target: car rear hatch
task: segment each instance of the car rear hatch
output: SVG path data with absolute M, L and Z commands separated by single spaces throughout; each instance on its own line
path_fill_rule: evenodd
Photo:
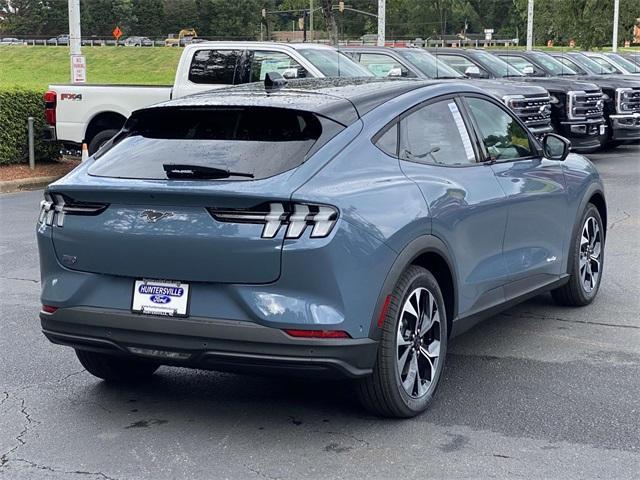
M 52 226 L 52 238 L 58 260 L 68 269 L 139 278 L 231 283 L 266 283 L 275 281 L 280 275 L 280 257 L 286 229 L 280 227 L 292 206 L 288 203 L 293 188 L 285 182 L 290 173 L 344 127 L 337 122 L 310 112 L 284 108 L 227 106 L 202 108 L 153 108 L 135 113 L 110 146 L 97 154 L 95 162 L 50 188 L 43 210 L 43 220 Z

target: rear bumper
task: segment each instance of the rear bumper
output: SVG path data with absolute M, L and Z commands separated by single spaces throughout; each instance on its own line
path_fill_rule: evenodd
M 279 329 L 246 322 L 193 317 L 188 318 L 158 317 L 139 315 L 119 310 L 111 310 L 83 307 L 58 309 L 54 314 L 40 313 L 43 334 L 53 343 L 70 346 L 74 348 L 123 355 L 150 358 L 162 364 L 185 367 L 258 374 L 277 374 L 310 375 L 323 378 L 357 378 L 371 374 L 377 351 L 377 342 L 369 338 L 353 339 L 304 339 L 291 337 Z
M 53 142 L 57 141 L 56 127 L 52 126 L 46 126 L 43 131 L 42 138 L 45 142 Z
M 640 113 L 633 113 L 635 114 L 610 115 L 611 137 L 612 140 L 640 140 Z

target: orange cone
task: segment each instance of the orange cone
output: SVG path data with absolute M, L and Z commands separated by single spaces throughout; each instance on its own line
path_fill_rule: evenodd
M 89 155 L 88 152 L 88 148 L 86 143 L 83 143 L 82 146 L 82 150 L 81 161 L 84 162 L 88 159 Z

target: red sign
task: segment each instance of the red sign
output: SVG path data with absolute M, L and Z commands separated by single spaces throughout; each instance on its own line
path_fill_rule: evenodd
M 117 40 L 122 36 L 122 32 L 120 28 L 117 25 L 114 30 L 112 32 L 113 35 L 116 39 Z

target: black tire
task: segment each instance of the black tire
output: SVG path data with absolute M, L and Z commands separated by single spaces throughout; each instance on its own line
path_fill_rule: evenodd
M 119 129 L 107 129 L 99 132 L 93 137 L 88 146 L 88 151 L 89 155 L 92 155 L 98 151 L 100 147 L 118 133 Z
M 553 298 L 558 304 L 566 306 L 584 306 L 590 304 L 597 294 L 601 282 L 604 264 L 605 238 L 605 231 L 602 219 L 598 210 L 593 204 L 589 203 L 580 219 L 580 222 L 576 229 L 569 254 L 569 281 L 561 287 L 556 289 L 551 292 Z M 599 229 L 600 235 L 600 249 L 598 273 L 594 287 L 589 291 L 582 280 L 582 273 L 580 264 L 582 252 L 581 245 L 582 234 L 586 224 L 589 219 L 593 219 L 596 223 Z
M 434 276 L 424 268 L 410 265 L 401 275 L 391 295 L 391 299 L 384 322 L 376 361 L 372 375 L 358 381 L 357 392 L 362 405 L 373 414 L 385 417 L 400 418 L 414 417 L 427 409 L 440 382 L 447 350 L 447 326 L 446 313 L 442 293 Z M 407 392 L 402 384 L 402 374 L 397 366 L 399 355 L 397 340 L 403 307 L 412 293 L 419 288 L 427 289 L 433 296 L 440 317 L 439 338 L 439 353 L 431 383 L 424 394 L 416 398 Z
M 158 364 L 147 360 L 130 357 L 118 356 L 83 350 L 76 350 L 76 354 L 81 364 L 88 372 L 97 377 L 107 381 L 120 382 L 129 382 L 144 379 L 149 377 L 159 368 Z

